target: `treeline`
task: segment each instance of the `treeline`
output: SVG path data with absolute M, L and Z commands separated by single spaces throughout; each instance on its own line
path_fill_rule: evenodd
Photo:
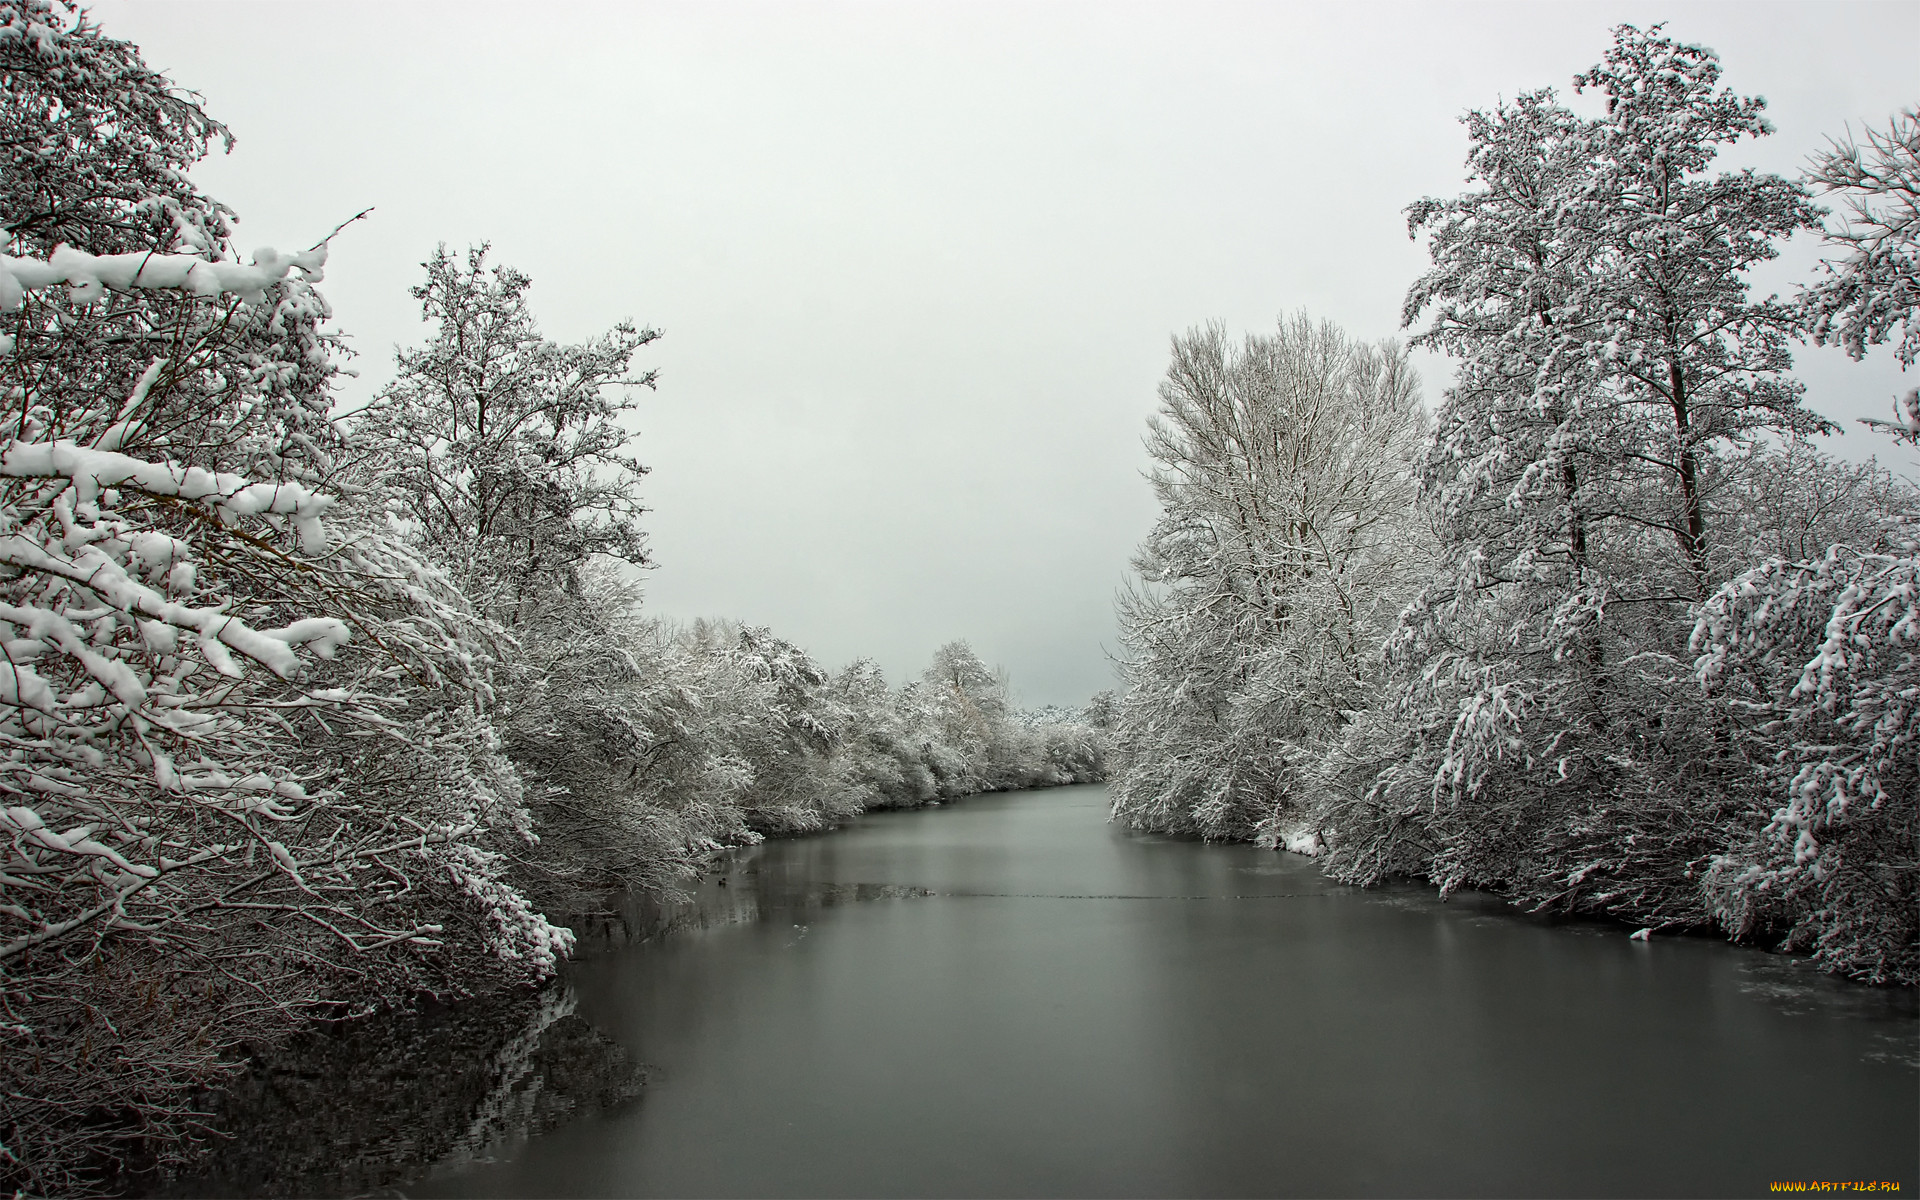
M 830 828 L 866 810 L 922 806 L 969 794 L 1096 781 L 1104 778 L 1107 734 L 1073 711 L 1027 713 L 1010 707 L 1004 678 L 988 669 L 964 641 L 942 646 L 921 678 L 895 690 L 866 659 L 831 674 L 767 629 L 714 621 L 675 626 L 644 618 L 629 606 L 626 621 L 591 641 L 561 629 L 522 660 L 529 693 L 500 722 L 504 750 L 530 800 L 540 845 L 520 852 L 519 885 L 545 911 L 588 917 L 612 914 L 603 904 L 624 890 L 644 889 L 657 898 L 674 896 L 721 848 Z
M 720 623 L 671 628 L 645 616 L 633 578 L 647 562 L 629 430 L 636 354 L 658 334 L 627 323 L 578 346 L 543 339 L 527 304 L 528 279 L 473 252 L 434 254 L 415 293 L 431 331 L 367 410 L 334 419 L 342 348 L 319 285 L 329 246 L 236 258 L 230 211 L 192 186 L 186 171 L 229 132 L 185 94 L 65 3 L 0 0 L 0 641 L 0 1189 L 78 1195 L 188 1163 L 205 1119 L 199 1096 L 246 1052 L 280 1041 L 307 1022 L 543 980 L 575 945 L 568 923 L 632 888 L 670 899 L 725 847 L 829 826 L 866 808 L 1100 777 L 1105 735 L 1070 714 L 1029 721 L 964 642 L 943 647 L 924 678 L 896 691 L 865 661 L 833 675 L 767 630 Z
M 1721 89 L 1714 53 L 1623 25 L 1603 62 L 1573 82 L 1605 103 L 1604 116 L 1582 117 L 1545 89 L 1467 116 L 1469 191 L 1407 209 L 1432 261 L 1404 301 L 1412 345 L 1449 353 L 1457 376 L 1429 418 L 1401 345 L 1365 345 L 1302 316 L 1236 343 L 1214 328 L 1179 337 L 1147 442 L 1162 513 L 1135 559 L 1139 581 L 1120 603 L 1128 687 L 1116 719 L 1115 817 L 1146 828 L 1318 852 L 1332 876 L 1364 885 L 1393 875 L 1500 892 L 1528 910 L 1606 914 L 1652 929 L 1703 928 L 1812 955 L 1823 967 L 1871 982 L 1920 982 L 1920 491 L 1885 468 L 1835 461 L 1806 440 L 1831 430 L 1787 373 L 1795 338 L 1865 350 L 1887 341 L 1907 368 L 1920 350 L 1920 112 L 1817 154 L 1805 180 L 1709 169 L 1719 148 L 1768 131 L 1760 101 Z M 1753 298 L 1744 275 L 1798 231 L 1823 232 L 1832 253 L 1795 299 Z M 1882 429 L 1920 445 L 1920 393 L 1908 391 Z M 1816 193 L 1839 199 L 1845 218 L 1827 226 Z

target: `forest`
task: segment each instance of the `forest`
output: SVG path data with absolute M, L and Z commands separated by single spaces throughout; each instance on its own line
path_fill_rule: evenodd
M 1809 408 L 1789 371 L 1794 340 L 1841 345 L 1856 358 L 1887 342 L 1907 369 L 1920 349 L 1920 110 L 1814 152 L 1805 179 L 1711 169 L 1720 149 L 1770 132 L 1761 101 L 1722 88 L 1712 51 L 1624 25 L 1601 62 L 1572 81 L 1604 113 L 1582 117 L 1548 88 L 1467 115 L 1469 191 L 1410 204 L 1407 224 L 1432 261 L 1403 301 L 1410 341 L 1367 343 L 1302 314 L 1236 342 L 1213 326 L 1177 337 L 1147 442 L 1159 512 L 1120 606 L 1126 687 L 1117 708 L 1113 815 L 1140 828 L 1317 853 L 1331 877 L 1360 885 L 1400 876 L 1499 893 L 1528 911 L 1610 916 L 1652 932 L 1719 929 L 1733 939 L 1810 955 L 1826 969 L 1876 984 L 1920 982 L 1920 492 L 1887 467 L 1835 460 L 1810 442 L 1833 425 Z M 1827 257 L 1794 297 L 1754 297 L 1745 276 L 1800 231 L 1824 236 Z M 1431 415 L 1421 403 L 1408 348 L 1444 351 L 1458 372 Z M 1920 444 L 1920 393 L 1910 389 L 1877 424 L 1906 446 Z
M 367 405 L 340 411 L 348 351 L 322 290 L 332 233 L 304 251 L 237 253 L 234 212 L 191 182 L 190 168 L 233 136 L 198 100 L 60 0 L 0 0 L 0 741 L 0 972 L 0 1187 L 29 1194 L 107 1194 L 191 1164 L 208 1134 L 205 1098 L 252 1053 L 313 1025 L 542 984 L 626 895 L 673 904 L 732 848 L 980 792 L 1110 780 L 1114 820 L 1141 829 L 1302 852 L 1344 883 L 1406 878 L 1499 893 L 1527 910 L 1611 916 L 1650 933 L 1716 929 L 1872 984 L 1920 982 L 1920 490 L 1887 468 L 1831 458 L 1809 441 L 1828 427 L 1788 372 L 1795 339 L 1920 355 L 1920 112 L 1815 152 L 1806 179 L 1710 170 L 1719 148 L 1769 132 L 1760 101 L 1722 90 L 1713 52 L 1628 26 L 1574 90 L 1606 101 L 1588 118 L 1541 90 L 1467 117 L 1472 190 L 1407 208 L 1432 262 L 1404 300 L 1410 342 L 1364 342 L 1302 313 L 1237 342 L 1216 326 L 1178 336 L 1146 445 L 1160 511 L 1119 602 L 1122 689 L 1078 710 L 1019 708 L 1009 677 L 954 640 L 900 687 L 866 659 L 832 672 L 767 628 L 722 619 L 676 624 L 647 611 L 643 467 L 632 448 L 654 329 L 624 321 L 577 345 L 541 335 L 524 276 L 480 246 L 433 251 L 412 291 L 428 333 Z M 1791 298 L 1753 298 L 1744 274 L 1800 231 L 1828 239 L 1822 272 Z M 1451 355 L 1458 374 L 1429 412 L 1409 348 Z M 1908 391 L 1882 426 L 1920 445 L 1920 392 Z
M 671 903 L 728 847 L 829 828 L 867 809 L 922 805 L 972 793 L 1101 779 L 1106 736 L 1073 711 L 1016 709 L 1008 682 L 961 640 L 942 646 L 922 677 L 895 688 L 865 659 L 832 673 L 768 629 L 723 620 L 678 626 L 648 617 L 641 602 L 646 551 L 630 420 L 653 375 L 634 366 L 657 332 L 625 322 L 583 345 L 558 345 L 539 334 L 523 273 L 488 261 L 486 248 L 433 254 L 414 293 L 431 338 L 398 356 L 396 378 L 359 412 L 335 414 L 344 350 L 321 289 L 329 242 L 298 253 L 234 253 L 231 210 L 195 188 L 186 171 L 230 133 L 187 94 L 74 9 L 37 0 L 0 2 L 0 216 L 7 247 L 0 259 L 0 649 L 0 824 L 8 843 L 0 873 L 0 1188 L 36 1194 L 82 1195 L 190 1163 L 206 1121 L 201 1090 L 305 1024 L 542 982 L 622 892 Z

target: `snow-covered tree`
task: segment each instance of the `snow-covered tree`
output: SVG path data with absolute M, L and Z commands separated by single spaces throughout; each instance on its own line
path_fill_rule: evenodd
M 1331 870 L 1348 879 L 1419 870 L 1443 886 L 1497 886 L 1524 904 L 1610 911 L 1657 923 L 1705 921 L 1695 876 L 1751 815 L 1750 770 L 1727 750 L 1717 714 L 1692 688 L 1686 642 L 1696 602 L 1740 567 L 1740 522 L 1729 472 L 1760 438 L 1824 429 L 1785 372 L 1796 313 L 1775 299 L 1753 300 L 1744 273 L 1819 216 L 1798 183 L 1750 171 L 1709 173 L 1719 148 L 1768 131 L 1760 101 L 1722 90 L 1713 52 L 1623 25 L 1603 61 L 1573 82 L 1606 98 L 1605 114 L 1584 119 L 1543 90 L 1467 118 L 1471 190 L 1451 200 L 1424 200 L 1409 209 L 1413 233 L 1427 232 L 1434 266 L 1407 295 L 1406 320 L 1429 322 L 1414 340 L 1461 359 L 1427 462 L 1427 487 L 1446 547 L 1442 572 L 1403 618 L 1390 650 L 1397 677 L 1385 707 L 1349 739 L 1329 769 Z
M 849 772 L 866 791 L 862 808 L 913 807 L 938 800 L 941 792 L 921 750 L 925 742 L 878 667 L 868 659 L 858 659 L 834 675 L 831 685 L 836 702 L 848 713 L 845 746 Z
M 1584 358 L 1603 384 L 1603 401 L 1629 410 L 1630 451 L 1641 456 L 1669 500 L 1668 520 L 1700 596 L 1714 573 L 1709 565 L 1708 512 L 1701 495 L 1701 460 L 1723 444 L 1759 433 L 1805 434 L 1828 426 L 1799 403 L 1803 388 L 1786 376 L 1795 313 L 1775 298 L 1753 300 L 1745 273 L 1778 256 L 1780 243 L 1797 231 L 1819 228 L 1819 212 L 1796 182 L 1748 170 L 1707 174 L 1720 147 L 1771 133 L 1762 100 L 1715 89 L 1721 72 L 1716 54 L 1624 25 L 1602 63 L 1574 79 L 1576 92 L 1591 89 L 1606 97 L 1606 111 L 1586 140 L 1593 160 L 1578 193 L 1555 197 L 1569 207 L 1560 219 L 1584 261 L 1556 315 L 1562 347 Z
M 1303 811 L 1299 766 L 1317 740 L 1337 729 L 1366 704 L 1381 634 L 1418 571 L 1414 462 L 1423 425 L 1415 375 L 1399 347 L 1358 345 L 1330 324 L 1313 325 L 1303 314 L 1235 347 L 1218 328 L 1174 339 L 1173 359 L 1147 439 L 1161 515 L 1134 560 L 1141 582 L 1121 598 L 1120 615 L 1128 688 L 1113 720 L 1120 771 L 1112 787 L 1115 818 L 1144 827 L 1219 837 L 1283 838 Z
M 1003 672 L 989 668 L 966 640 L 954 640 L 939 647 L 922 675 L 923 682 L 951 695 L 958 704 L 989 716 L 1001 715 L 1008 711 L 1007 682 Z
M 1701 682 L 1739 714 L 1738 735 L 1773 790 L 1768 819 L 1713 859 L 1705 886 L 1716 917 L 1736 937 L 1778 937 L 1786 948 L 1808 949 L 1825 966 L 1872 982 L 1920 982 L 1920 705 L 1920 504 L 1911 488 L 1889 482 L 1867 489 L 1875 502 L 1825 542 L 1789 542 L 1722 588 L 1703 608 L 1693 636 Z M 1856 358 L 1901 330 L 1895 355 L 1909 368 L 1920 350 L 1920 283 L 1920 116 L 1908 109 L 1883 132 L 1870 132 L 1868 150 L 1840 141 L 1816 158 L 1811 180 L 1844 200 L 1851 220 L 1828 238 L 1847 249 L 1804 299 L 1815 340 L 1841 343 Z M 1908 445 L 1920 445 L 1920 389 L 1910 389 L 1896 403 L 1893 421 L 1871 421 Z M 1800 512 L 1812 507 L 1802 487 L 1788 506 Z
M 1017 742 L 1022 771 L 1017 786 L 1041 786 L 1105 780 L 1106 762 L 1111 750 L 1105 731 L 1094 723 L 1086 710 L 1049 705 L 1038 710 L 1024 710 L 1015 714 L 1019 735 Z
M 663 905 L 678 898 L 709 855 L 745 829 L 736 819 L 700 805 L 698 792 L 681 773 L 690 728 L 702 725 L 701 706 L 671 649 L 641 613 L 638 585 L 611 563 L 585 564 L 576 569 L 569 628 L 522 630 L 510 666 L 515 682 L 510 718 L 502 721 L 503 748 L 521 775 L 539 841 L 516 854 L 515 876 L 545 911 L 587 924 L 617 915 L 611 903 L 622 893 L 642 894 Z
M 243 1040 L 281 1037 L 307 1015 L 357 1011 L 422 990 L 455 994 L 483 979 L 542 977 L 571 943 L 511 886 L 496 844 L 517 842 L 527 817 L 487 716 L 489 666 L 498 636 L 442 574 L 387 534 L 380 515 L 329 484 L 341 441 L 325 422 L 333 343 L 318 283 L 327 248 L 235 258 L 224 209 L 194 192 L 184 172 L 223 131 L 194 102 L 66 5 L 0 2 L 0 222 L 8 236 L 0 271 L 0 679 L 0 971 L 0 1182 L 44 1194 L 88 1191 L 130 1140 L 165 1163 L 183 1155 L 197 1126 L 189 1100 Z
M 317 290 L 279 287 L 297 256 L 266 255 L 249 283 L 231 250 L 232 212 L 194 189 L 185 172 L 215 141 L 231 146 L 231 135 L 188 94 L 146 67 L 134 46 L 104 36 L 77 6 L 41 0 L 0 2 L 0 217 L 5 252 L 62 266 L 65 254 L 170 256 L 170 263 L 123 260 L 96 280 L 60 289 L 26 289 L 0 278 L 0 307 L 12 313 L 3 341 L 20 392 L 10 406 L 32 415 L 53 436 L 89 442 L 117 423 L 121 448 L 205 467 L 314 481 L 328 467 L 335 439 L 326 419 L 337 338 L 323 331 L 326 303 Z M 177 264 L 195 257 L 210 260 L 188 279 Z M 126 287 L 139 272 L 146 284 L 174 275 L 174 286 Z
M 957 639 L 939 647 L 921 677 L 920 686 L 907 694 L 918 722 L 927 726 L 937 752 L 930 763 L 941 780 L 941 791 L 950 795 L 1007 786 L 998 780 L 995 765 L 1008 757 L 1004 736 L 1009 709 L 1006 682 L 1002 675 L 986 665 L 967 641 Z
M 847 714 L 829 686 L 829 676 L 803 651 L 763 627 L 746 626 L 725 653 L 725 663 L 742 681 L 750 698 L 745 706 L 759 718 L 751 725 L 756 736 L 739 746 L 754 778 L 744 798 L 748 825 L 761 833 L 806 832 L 837 825 L 860 811 L 863 794 L 839 752 L 847 734 Z
M 352 423 L 352 479 L 386 514 L 391 530 L 444 570 L 481 611 L 506 626 L 515 647 L 495 679 L 495 714 L 509 755 L 525 774 L 537 843 L 516 853 L 516 870 L 545 901 L 585 916 L 602 911 L 606 896 L 628 888 L 670 898 L 715 844 L 711 830 L 651 793 L 638 777 L 651 762 L 660 705 L 673 709 L 674 682 L 648 673 L 623 635 L 634 627 L 639 594 L 612 566 L 646 564 L 637 485 L 645 469 L 629 454 L 635 388 L 653 385 L 654 375 L 630 373 L 634 354 L 659 335 L 626 322 L 582 345 L 560 345 L 541 336 L 528 301 L 531 280 L 511 267 L 489 265 L 485 245 L 457 258 L 442 245 L 424 265 L 425 279 L 411 291 L 432 331 L 425 345 L 398 353 L 396 377 Z
M 1875 982 L 1920 982 L 1920 522 L 1910 519 L 1889 552 L 1867 552 L 1839 542 L 1816 560 L 1770 560 L 1728 584 L 1704 608 L 1696 635 L 1702 681 L 1744 714 L 1743 735 L 1758 766 L 1786 799 L 1767 823 L 1714 857 L 1705 883 L 1717 917 L 1735 936 L 1775 935 L 1786 948 L 1807 948 L 1825 966 Z
M 1547 513 L 1532 540 L 1578 571 L 1593 565 L 1598 542 L 1636 541 L 1634 531 L 1656 534 L 1656 543 L 1632 546 L 1634 575 L 1654 575 L 1645 591 L 1705 594 L 1714 578 L 1702 477 L 1715 451 L 1758 433 L 1806 434 L 1827 426 L 1798 402 L 1802 388 L 1784 375 L 1795 313 L 1775 299 L 1752 300 L 1744 274 L 1797 230 L 1817 228 L 1818 213 L 1795 182 L 1750 171 L 1707 173 L 1720 147 L 1769 132 L 1761 101 L 1718 89 L 1719 63 L 1711 51 L 1622 25 L 1604 62 L 1574 80 L 1608 100 L 1604 117 L 1582 120 L 1544 90 L 1468 118 L 1470 181 L 1480 186 L 1452 200 L 1423 200 L 1409 209 L 1410 230 L 1427 233 L 1434 265 L 1406 297 L 1405 320 L 1429 322 L 1414 341 L 1461 358 L 1463 375 L 1442 409 L 1436 474 L 1447 481 L 1443 504 L 1455 518 L 1473 501 Z M 1659 537 L 1672 539 L 1675 561 L 1657 555 Z
M 625 322 L 587 344 L 561 345 L 541 337 L 528 303 L 529 277 L 509 267 L 487 265 L 485 245 L 468 251 L 464 265 L 441 246 L 425 264 L 426 280 L 412 290 L 434 332 L 427 345 L 398 355 L 398 374 L 356 424 L 357 437 L 376 452 L 369 466 L 388 491 L 393 512 L 492 614 L 515 625 L 525 623 L 552 596 L 577 591 L 574 571 L 591 557 L 605 556 L 640 565 L 645 559 L 637 483 L 646 470 L 626 451 L 634 433 L 625 423 L 635 410 L 632 389 L 653 384 L 654 373 L 629 374 L 634 353 L 660 335 Z
M 1857 463 L 1837 459 L 1805 441 L 1791 440 L 1782 443 L 1757 445 L 1720 463 L 1709 497 L 1731 562 L 1753 564 L 1774 558 L 1795 562 L 1821 558 L 1834 544 L 1845 544 L 1869 552 L 1885 552 L 1893 548 L 1899 520 L 1920 509 L 1920 487 L 1873 461 Z
M 1894 352 L 1904 366 L 1911 367 L 1920 355 L 1920 324 L 1912 315 L 1920 304 L 1920 109 L 1909 108 L 1896 115 L 1885 130 L 1868 130 L 1866 148 L 1851 138 L 1836 141 L 1813 159 L 1808 182 L 1843 200 L 1848 219 L 1839 229 L 1826 232 L 1829 243 L 1847 251 L 1841 262 L 1823 262 L 1823 275 L 1804 299 L 1815 342 L 1840 344 L 1855 358 L 1864 357 L 1867 347 L 1887 342 L 1897 324 L 1901 330 Z M 1920 413 L 1912 413 L 1909 427 L 1920 431 Z
M 439 573 L 384 535 L 365 510 L 287 478 L 262 478 L 123 451 L 127 419 L 156 379 L 187 379 L 185 364 L 159 356 L 126 400 L 98 399 L 86 443 L 59 436 L 31 410 L 16 415 L 0 468 L 0 551 L 11 577 L 0 585 L 0 736 L 11 748 L 0 776 L 11 852 L 0 878 L 9 1023 L 9 1066 L 37 1064 L 10 1094 L 38 1098 L 35 1120 L 16 1109 L 12 1142 L 21 1179 L 68 1189 L 86 1185 L 71 1154 L 86 1138 L 67 1148 L 41 1134 L 104 1102 L 147 1119 L 180 1115 L 175 1097 L 237 1040 L 322 1005 L 380 1003 L 421 987 L 458 990 L 472 969 L 459 959 L 482 948 L 541 977 L 572 940 L 525 905 L 483 842 L 489 830 L 525 828 L 526 813 L 483 711 L 494 635 Z M 93 255 L 69 247 L 51 263 L 7 256 L 0 270 L 20 290 L 194 289 L 208 305 L 236 291 L 250 310 L 311 288 L 321 255 L 283 261 L 265 251 L 252 267 L 189 256 Z M 125 978 L 151 978 L 142 1003 L 196 1012 L 201 1034 L 192 1054 L 133 1018 Z M 44 357 L 12 394 L 20 398 L 49 367 Z M 111 1044 L 110 1076 L 84 1069 Z

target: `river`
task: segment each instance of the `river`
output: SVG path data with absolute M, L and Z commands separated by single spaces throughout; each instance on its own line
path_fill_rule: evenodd
M 1846 985 L 1800 962 L 1698 936 L 1632 941 L 1618 924 L 1528 917 L 1477 894 L 1439 902 L 1428 889 L 1336 886 L 1301 856 L 1140 835 L 1106 824 L 1102 787 L 977 797 L 937 809 L 867 815 L 846 831 L 752 848 L 703 888 L 697 923 L 576 965 L 569 1004 L 650 1070 L 640 1099 L 450 1162 L 406 1191 L 415 1196 L 1741 1195 L 1766 1192 L 1773 1181 L 1886 1181 L 1920 1189 L 1920 1029 L 1913 992 Z

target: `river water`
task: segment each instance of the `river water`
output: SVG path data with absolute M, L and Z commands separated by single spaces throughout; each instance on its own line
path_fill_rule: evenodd
M 1690 936 L 1634 942 L 1618 924 L 1528 918 L 1479 895 L 1442 902 L 1414 887 L 1362 891 L 1330 883 L 1300 856 L 1139 835 L 1107 824 L 1102 787 L 971 798 L 939 809 L 869 815 L 845 831 L 750 849 L 704 888 L 695 925 L 576 965 L 569 1004 L 649 1069 L 640 1099 L 446 1163 L 410 1196 L 1744 1195 L 1777 1181 L 1885 1181 L 1920 1189 L 1920 1039 L 1914 992 L 1845 985 L 1790 959 Z

